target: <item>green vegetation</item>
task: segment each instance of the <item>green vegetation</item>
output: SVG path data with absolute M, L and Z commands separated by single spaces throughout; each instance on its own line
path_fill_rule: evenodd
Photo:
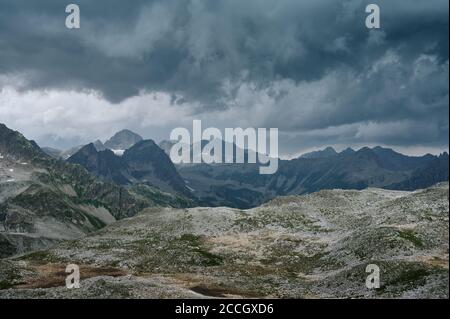
M 223 257 L 213 254 L 209 252 L 203 247 L 202 242 L 202 237 L 190 234 L 184 234 L 180 237 L 180 241 L 186 243 L 192 252 L 198 254 L 202 257 L 201 264 L 205 266 L 220 266 L 223 262 Z M 176 241 L 172 244 L 177 244 Z
M 21 280 L 21 276 L 19 270 L 11 262 L 4 260 L 0 260 L 0 290 L 7 289 L 14 287 Z
M 413 243 L 416 247 L 421 248 L 425 247 L 424 246 L 424 244 L 422 240 L 416 236 L 416 234 L 411 230 L 402 230 L 404 231 L 399 231 L 399 235 L 400 237 Z

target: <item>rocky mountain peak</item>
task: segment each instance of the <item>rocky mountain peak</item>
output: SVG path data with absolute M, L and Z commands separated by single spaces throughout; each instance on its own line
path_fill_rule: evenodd
M 118 132 L 112 137 L 104 143 L 104 147 L 109 149 L 118 150 L 124 150 L 128 149 L 137 143 L 143 140 L 143 138 L 139 135 L 127 129 Z
M 49 156 L 45 153 L 44 153 L 34 141 L 27 140 L 22 134 L 16 131 L 10 129 L 5 125 L 0 123 L 0 154 L 7 155 L 14 157 L 18 159 L 28 159 L 30 160 L 36 158 L 46 158 Z

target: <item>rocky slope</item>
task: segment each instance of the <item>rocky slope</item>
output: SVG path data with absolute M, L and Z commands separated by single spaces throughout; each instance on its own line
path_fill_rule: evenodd
M 132 189 L 126 189 L 115 184 L 100 181 L 80 166 L 54 159 L 41 150 L 37 144 L 28 140 L 19 133 L 11 130 L 0 123 L 0 258 L 47 247 L 60 240 L 81 237 L 88 233 L 99 229 L 117 220 L 134 215 L 146 207 L 158 205 L 180 207 L 188 204 L 175 195 L 167 194 L 146 185 L 137 185 Z
M 217 297 L 352 298 L 449 298 L 448 250 L 449 246 L 449 191 L 448 182 L 427 189 L 412 192 L 369 189 L 361 191 L 349 190 L 327 190 L 304 196 L 280 197 L 260 207 L 248 210 L 240 210 L 228 208 L 148 209 L 134 217 L 119 221 L 85 238 L 63 243 L 52 249 L 0 262 L 0 298 L 32 297 L 37 298 L 166 298 Z M 64 268 L 69 262 L 81 265 L 82 280 L 80 289 L 70 290 L 64 288 Z M 368 290 L 365 285 L 366 275 L 365 269 L 368 264 L 377 264 L 381 271 L 381 288 Z

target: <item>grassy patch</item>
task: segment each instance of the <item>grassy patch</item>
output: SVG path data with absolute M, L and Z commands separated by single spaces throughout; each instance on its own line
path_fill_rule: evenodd
M 21 280 L 21 277 L 19 269 L 9 262 L 0 260 L 0 290 L 2 290 L 12 288 Z
M 419 269 L 421 268 L 417 269 L 413 269 L 404 271 L 400 273 L 398 277 L 391 281 L 389 284 L 394 285 L 411 285 L 415 283 L 424 279 L 429 273 L 429 271 L 425 269 Z
M 406 230 L 402 231 L 399 231 L 399 236 L 404 239 L 409 241 L 415 245 L 415 246 L 420 248 L 424 247 L 424 244 L 422 240 L 416 236 L 416 234 L 411 230 Z
M 180 237 L 180 241 L 187 243 L 189 247 L 191 252 L 195 253 L 201 256 L 201 264 L 204 266 L 220 266 L 223 262 L 223 258 L 208 251 L 203 247 L 202 242 L 202 237 L 191 234 L 184 234 Z

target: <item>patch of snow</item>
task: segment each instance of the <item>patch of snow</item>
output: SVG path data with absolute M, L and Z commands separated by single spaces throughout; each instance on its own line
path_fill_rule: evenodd
M 122 156 L 124 154 L 125 150 L 116 150 L 112 149 L 111 151 L 117 156 Z

